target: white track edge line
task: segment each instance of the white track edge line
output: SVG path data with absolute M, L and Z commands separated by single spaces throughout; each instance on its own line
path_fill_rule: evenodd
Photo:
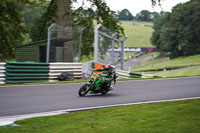
M 189 98 L 182 98 L 178 99 L 162 100 L 152 101 L 140 102 L 132 103 L 118 104 L 110 105 L 100 106 L 92 107 L 82 108 L 72 109 L 62 110 L 47 112 L 37 113 L 21 115 L 10 116 L 6 116 L 0 117 L 0 126 L 3 126 L 12 124 L 16 121 L 19 120 L 23 120 L 29 118 L 39 117 L 44 116 L 50 116 L 64 114 L 77 111 L 82 111 L 86 110 L 97 109 L 109 107 L 124 106 L 134 105 L 145 104 L 158 103 L 165 102 L 178 101 L 194 99 L 199 99 L 200 97 L 191 97 Z

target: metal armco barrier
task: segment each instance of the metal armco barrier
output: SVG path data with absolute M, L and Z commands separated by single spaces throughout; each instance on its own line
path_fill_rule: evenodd
M 5 68 L 6 70 L 5 65 L 6 63 L 0 63 L 0 84 L 5 84 Z
M 118 79 L 126 78 L 130 78 L 130 75 L 128 71 L 124 71 L 119 69 L 116 69 L 116 71 L 118 75 Z
M 61 74 L 63 72 L 73 72 L 74 76 L 75 79 L 79 79 L 82 78 L 82 65 L 84 64 L 80 63 L 48 63 L 50 64 L 49 67 L 49 82 L 58 81 L 57 76 Z
M 131 71 L 131 73 L 127 71 L 123 71 L 118 69 L 115 71 L 117 72 L 119 76 L 119 80 L 121 78 L 152 78 L 157 77 L 149 74 L 147 74 L 141 73 L 143 74 L 132 73 Z
M 142 75 L 141 74 L 133 73 L 131 71 L 130 76 L 133 78 L 142 78 Z
M 74 79 L 81 79 L 83 74 L 83 64 L 81 63 L 43 63 L 25 62 L 9 62 L 5 63 L 0 63 L 0 84 L 5 84 L 24 83 L 43 82 L 49 82 L 58 81 L 58 75 L 61 75 L 62 72 L 73 72 L 74 76 Z M 127 71 L 123 71 L 118 69 L 116 69 L 117 74 L 118 72 L 119 79 L 122 78 L 150 78 L 157 77 L 152 75 L 142 73 L 142 74 L 131 73 Z
M 6 65 L 6 84 L 23 83 L 43 82 L 48 82 L 49 74 L 48 76 L 49 70 L 49 64 L 47 63 L 42 63 L 24 62 L 7 62 Z

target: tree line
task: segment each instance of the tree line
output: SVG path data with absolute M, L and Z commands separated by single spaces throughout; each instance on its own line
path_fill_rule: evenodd
M 165 52 L 170 52 L 172 58 L 176 57 L 183 56 L 198 54 L 200 53 L 200 1 L 198 0 L 191 0 L 191 1 L 181 4 L 176 5 L 173 9 L 171 13 L 166 13 L 162 16 L 155 20 L 154 21 L 154 25 L 153 27 L 154 31 L 151 40 L 152 44 L 158 48 Z
M 129 21 L 133 20 L 140 21 L 152 21 L 157 18 L 163 14 L 165 13 L 162 11 L 160 13 L 156 12 L 151 12 L 147 10 L 143 10 L 140 12 L 135 15 L 137 16 L 133 16 L 129 10 L 128 9 L 124 9 L 121 11 L 119 11 L 114 14 L 114 16 L 118 18 L 120 20 L 124 20 Z

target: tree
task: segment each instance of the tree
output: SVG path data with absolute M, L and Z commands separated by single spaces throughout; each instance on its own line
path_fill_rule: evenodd
M 67 41 L 65 41 L 63 46 L 64 48 L 63 57 L 64 61 L 69 62 L 73 62 L 73 44 L 72 37 L 73 39 L 72 26 L 72 17 L 71 4 L 71 0 L 51 0 L 55 2 L 56 2 L 57 9 L 56 16 L 56 24 L 64 28 L 68 26 L 67 35 L 66 37 L 66 33 L 60 32 L 62 33 L 58 32 L 57 33 L 57 38 L 62 39 L 67 39 Z
M 130 20 L 128 21 L 133 20 L 133 16 L 129 11 L 128 9 L 123 9 L 119 14 L 118 18 L 120 19 L 118 20 Z
M 163 36 L 163 32 L 167 29 L 166 26 L 168 25 L 168 21 L 169 19 L 170 13 L 166 13 L 165 15 L 160 17 L 156 20 L 154 20 L 154 24 L 153 27 L 154 31 L 152 35 L 151 41 L 153 45 L 155 45 L 158 49 L 162 49 L 164 51 L 168 51 L 169 49 L 167 48 L 170 48 L 166 45 L 165 45 L 166 43 L 161 39 L 165 36 Z
M 157 19 L 154 23 L 154 32 L 151 40 L 152 40 L 153 45 L 163 50 L 164 51 L 171 52 L 171 57 L 175 57 L 195 54 L 200 53 L 200 38 L 199 40 L 200 32 L 200 9 L 199 4 L 200 6 L 200 1 L 198 0 L 192 0 L 186 3 L 177 5 L 173 8 L 172 13 L 165 13 L 165 15 Z
M 52 0 L 51 2 L 41 1 L 41 3 L 46 3 L 49 5 L 46 7 L 42 7 L 46 10 L 45 11 L 40 13 L 41 14 L 39 18 L 37 18 L 34 20 L 33 21 L 34 24 L 30 27 L 30 33 L 29 33 L 32 40 L 33 41 L 38 41 L 47 39 L 47 32 L 48 28 L 51 24 L 56 22 L 56 17 L 57 7 L 56 3 Z M 41 6 L 43 4 L 40 4 L 37 6 Z
M 25 4 L 23 3 L 19 4 L 18 8 L 19 12 L 23 18 L 23 23 L 26 27 L 27 28 L 27 32 L 26 36 L 24 36 L 25 41 L 23 41 L 23 45 L 24 44 L 28 43 L 32 41 L 37 41 L 37 38 L 41 37 L 39 35 L 35 37 L 36 36 L 32 36 L 35 35 L 35 29 L 33 28 L 36 28 L 40 22 L 41 20 L 41 14 L 43 14 L 47 9 L 49 5 L 49 2 L 47 1 L 43 1 L 45 2 L 41 2 L 36 4 Z M 39 22 L 36 22 L 37 21 Z
M 40 19 L 42 13 L 43 15 L 44 11 L 45 13 L 49 5 L 49 2 L 47 1 L 42 1 L 44 2 L 40 2 L 36 4 L 28 4 L 20 3 L 18 6 L 19 13 L 20 13 L 24 20 L 23 19 L 24 24 L 28 27 L 32 27 L 35 23 L 35 20 Z
M 83 27 L 85 28 L 83 34 L 82 39 L 83 37 L 82 44 L 83 44 L 82 51 L 82 55 L 84 55 L 89 56 L 89 55 L 93 50 L 93 46 L 91 45 L 94 41 L 94 37 L 93 39 L 94 33 L 94 26 L 93 26 L 94 24 L 93 19 L 95 15 L 95 14 L 92 9 L 91 11 L 90 9 L 84 10 L 81 6 L 80 8 L 73 12 L 73 27 Z
M 161 14 L 160 12 L 160 14 L 157 12 L 151 12 L 151 16 L 150 19 L 153 20 L 158 18 Z
M 148 21 L 152 20 L 151 16 L 151 12 L 150 12 L 147 10 L 142 10 L 141 12 L 136 15 L 136 20 L 143 21 Z
M 154 6 L 158 4 L 161 5 L 160 1 L 161 3 L 161 0 L 151 0 L 152 2 L 152 6 Z
M 30 2 L 19 0 L 11 0 L 7 1 L 0 1 L 0 41 L 0 61 L 4 61 L 13 59 L 14 57 L 15 59 L 15 47 L 20 44 L 24 40 L 23 36 L 24 36 L 26 32 L 26 28 L 25 27 L 22 23 L 23 19 L 21 15 L 18 10 L 18 4 L 20 3 L 24 3 L 28 4 Z

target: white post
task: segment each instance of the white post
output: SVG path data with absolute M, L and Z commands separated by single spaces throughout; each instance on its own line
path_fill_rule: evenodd
M 94 40 L 95 38 L 94 43 L 94 61 L 97 62 L 98 58 L 98 29 L 103 25 L 99 24 L 95 27 L 95 29 L 94 33 L 95 31 L 94 36 Z
M 48 36 L 47 40 L 48 38 L 47 46 L 47 50 L 46 63 L 49 63 L 49 58 L 50 48 L 51 34 L 51 29 L 54 25 L 53 23 L 48 29 Z
M 113 35 L 112 33 L 112 52 L 111 61 L 113 65 L 114 62 L 114 49 L 115 37 L 117 34 L 117 33 L 116 31 Z
M 124 41 L 128 38 L 125 36 L 121 41 L 121 70 L 125 69 L 124 68 Z
M 81 54 L 81 50 L 82 42 L 82 38 L 83 30 L 86 28 L 82 28 L 80 31 L 79 41 L 79 45 L 78 58 L 78 62 L 80 62 Z

